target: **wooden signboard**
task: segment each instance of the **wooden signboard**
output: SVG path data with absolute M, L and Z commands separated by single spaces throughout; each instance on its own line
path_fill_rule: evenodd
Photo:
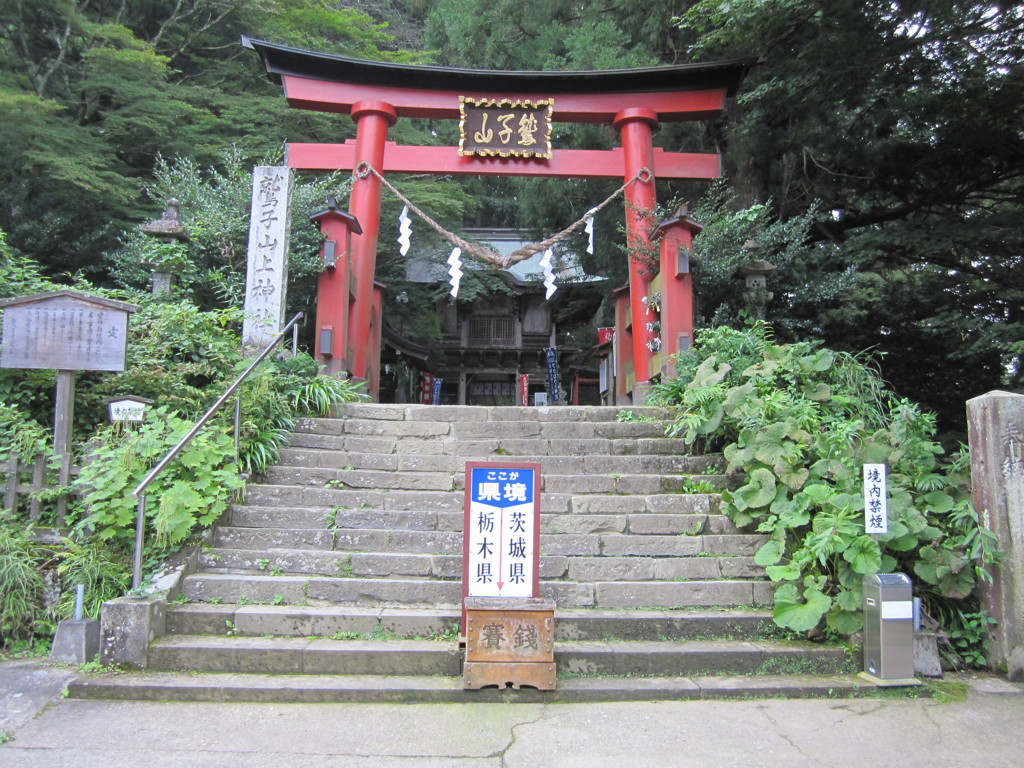
M 0 368 L 123 371 L 125 367 L 128 315 L 138 308 L 134 305 L 67 290 L 3 300 L 0 305 L 3 310 L 2 354 L 0 358 Z
M 62 458 L 58 484 L 64 488 L 69 484 L 71 469 L 71 435 L 74 411 L 74 374 L 76 370 L 124 371 L 126 359 L 128 316 L 139 308 L 135 305 L 67 290 L 1 300 L 0 307 L 3 311 L 3 327 L 0 368 L 57 369 L 53 450 Z M 57 505 L 57 528 L 63 525 L 67 500 L 61 495 Z
M 460 96 L 460 140 L 458 152 L 460 156 L 552 158 L 551 138 L 553 99 L 542 100 L 478 99 Z

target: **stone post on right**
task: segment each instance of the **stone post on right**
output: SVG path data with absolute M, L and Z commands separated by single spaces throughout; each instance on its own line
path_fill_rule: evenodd
M 1024 680 L 1024 395 L 994 391 L 967 401 L 967 408 L 974 506 L 983 524 L 995 533 L 997 546 L 1003 554 L 1000 564 L 992 568 L 993 583 L 982 583 L 980 590 L 982 608 L 998 622 L 989 633 L 988 661 L 992 668 L 1005 668 L 1011 680 Z

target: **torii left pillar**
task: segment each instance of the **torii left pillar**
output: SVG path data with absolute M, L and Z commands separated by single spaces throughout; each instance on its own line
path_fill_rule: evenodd
M 620 132 L 624 153 L 626 182 L 647 168 L 647 172 L 625 189 L 626 207 L 627 246 L 629 262 L 629 288 L 632 325 L 632 355 L 635 377 L 632 393 L 632 404 L 643 405 L 650 385 L 650 361 L 653 354 L 651 343 L 654 335 L 647 327 L 647 321 L 653 319 L 644 300 L 649 294 L 649 284 L 655 273 L 653 259 L 644 259 L 645 255 L 653 254 L 654 248 L 650 240 L 656 203 L 652 133 L 658 122 L 658 114 L 651 109 L 631 108 L 618 112 L 613 121 L 613 127 Z
M 376 378 L 370 368 L 374 357 L 372 353 L 373 341 L 380 333 L 380 317 L 374 311 L 374 279 L 380 218 L 381 181 L 375 174 L 364 172 L 368 166 L 379 171 L 383 168 L 385 147 L 388 130 L 398 119 L 393 105 L 380 101 L 359 101 L 352 106 L 351 115 L 357 126 L 354 164 L 355 168 L 348 212 L 360 222 L 362 234 L 353 234 L 350 261 L 354 297 L 348 316 L 348 342 L 350 346 L 349 372 L 354 379 L 371 382 Z M 320 313 L 333 305 L 348 303 L 346 294 L 336 295 L 336 290 L 346 290 L 347 286 L 321 283 L 318 298 L 318 327 L 320 327 Z M 346 356 L 320 359 L 330 373 L 340 373 Z M 376 399 L 376 390 L 370 396 Z

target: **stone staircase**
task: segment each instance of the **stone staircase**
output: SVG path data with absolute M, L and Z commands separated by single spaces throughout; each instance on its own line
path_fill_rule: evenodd
M 165 636 L 151 644 L 145 673 L 82 677 L 70 689 L 74 697 L 270 701 L 584 701 L 760 695 L 817 696 L 857 690 L 856 667 L 841 648 L 781 638 L 770 619 L 771 586 L 752 558 L 764 537 L 737 531 L 718 510 L 718 494 L 688 492 L 726 483 L 720 458 L 683 455 L 683 442 L 663 437 L 661 409 L 631 408 L 633 420 L 619 421 L 621 409 L 590 407 L 527 408 L 410 406 L 357 404 L 341 407 L 336 418 L 303 420 L 279 461 L 259 483 L 250 484 L 201 556 L 201 569 L 182 582 L 184 601 L 167 607 Z M 540 567 L 541 595 L 555 600 L 558 691 L 462 690 L 458 637 L 465 465 L 467 461 L 540 462 L 542 470 Z

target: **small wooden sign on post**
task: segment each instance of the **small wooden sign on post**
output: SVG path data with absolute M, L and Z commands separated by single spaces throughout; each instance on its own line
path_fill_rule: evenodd
M 139 423 L 143 421 L 148 406 L 153 404 L 153 400 L 130 395 L 107 399 L 109 421 L 116 422 Z
M 489 685 L 518 687 L 523 684 L 546 690 L 554 689 L 553 624 L 554 605 L 552 601 L 539 599 L 540 465 L 536 463 L 508 464 L 469 462 L 466 466 L 463 568 L 463 607 L 462 624 L 467 644 L 463 678 L 466 689 L 476 689 Z

